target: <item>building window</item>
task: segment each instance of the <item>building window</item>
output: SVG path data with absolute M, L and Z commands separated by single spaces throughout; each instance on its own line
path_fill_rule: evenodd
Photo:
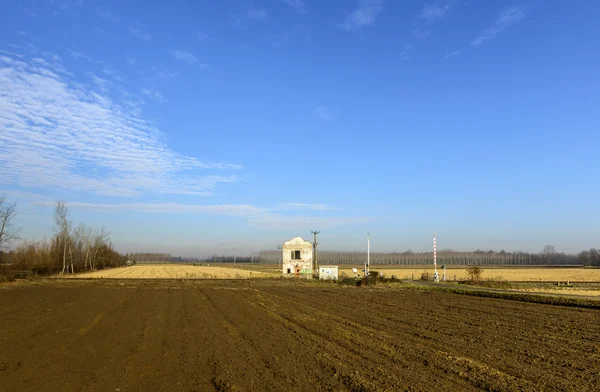
M 301 251 L 299 250 L 293 250 L 295 251 L 291 251 L 291 259 L 294 260 L 300 260 L 301 258 Z
M 291 268 L 288 268 L 287 271 L 288 274 L 291 274 Z

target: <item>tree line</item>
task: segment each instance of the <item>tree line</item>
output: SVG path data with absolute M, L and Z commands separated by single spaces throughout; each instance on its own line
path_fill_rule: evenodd
M 443 250 L 437 251 L 436 257 L 438 265 L 488 266 L 493 265 L 520 266 L 535 265 L 595 265 L 600 266 L 600 252 L 595 249 L 584 251 L 577 255 L 567 254 L 560 252 L 556 252 L 552 245 L 547 245 L 539 253 L 495 251 L 491 250 L 485 251 L 479 249 L 471 252 L 462 252 L 451 250 Z M 418 265 L 433 264 L 433 252 L 413 252 L 409 250 L 404 252 L 371 252 L 369 257 L 372 265 Z M 318 262 L 322 265 L 328 264 L 339 265 L 356 265 L 365 263 L 367 259 L 367 252 L 330 251 L 318 250 Z M 276 264 L 281 262 L 282 254 L 280 250 L 265 250 L 259 252 L 255 262 Z
M 54 232 L 52 238 L 39 241 L 22 241 L 14 250 L 5 251 L 10 243 L 20 239 L 18 235 L 21 229 L 15 226 L 16 210 L 16 204 L 7 202 L 6 197 L 0 197 L 0 263 L 2 267 L 2 271 L 6 274 L 16 270 L 26 270 L 33 271 L 39 274 L 71 274 L 83 271 L 91 271 L 125 265 L 127 258 L 115 251 L 110 241 L 110 233 L 104 228 L 92 228 L 81 223 L 76 225 L 71 219 L 67 205 L 62 200 L 56 203 L 54 211 Z

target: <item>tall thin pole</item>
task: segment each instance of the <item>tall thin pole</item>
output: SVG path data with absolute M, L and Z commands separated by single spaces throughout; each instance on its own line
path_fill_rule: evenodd
M 234 247 L 234 268 L 236 265 L 236 249 L 238 248 Z
M 318 246 L 317 235 L 321 232 L 319 231 L 315 230 L 310 232 L 313 234 L 313 271 L 317 270 L 318 268 Z
M 370 233 L 367 233 L 368 245 L 367 259 L 367 263 L 365 267 L 365 273 L 367 276 L 369 272 L 370 260 Z
M 436 233 L 434 229 L 433 236 L 433 257 L 434 267 L 434 271 L 437 271 L 437 267 L 436 250 Z
M 434 229 L 433 236 L 433 251 L 434 271 L 434 280 L 437 281 L 438 281 L 439 278 L 437 277 L 439 276 L 437 270 L 437 250 L 436 237 L 436 233 Z

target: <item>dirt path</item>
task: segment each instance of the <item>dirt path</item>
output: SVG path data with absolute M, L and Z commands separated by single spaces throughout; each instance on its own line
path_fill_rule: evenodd
M 149 282 L 62 281 L 16 286 L 0 290 L 0 384 L 4 390 L 174 391 L 349 390 L 524 390 L 593 390 L 600 382 L 600 311 L 464 296 L 436 291 L 345 287 L 274 281 L 224 281 Z

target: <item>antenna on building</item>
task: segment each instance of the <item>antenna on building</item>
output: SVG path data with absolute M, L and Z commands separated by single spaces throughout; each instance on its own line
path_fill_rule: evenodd
M 318 256 L 318 252 L 317 247 L 318 247 L 317 236 L 320 232 L 321 231 L 314 230 L 310 232 L 313 234 L 313 270 L 317 270 L 318 268 L 317 260 Z

